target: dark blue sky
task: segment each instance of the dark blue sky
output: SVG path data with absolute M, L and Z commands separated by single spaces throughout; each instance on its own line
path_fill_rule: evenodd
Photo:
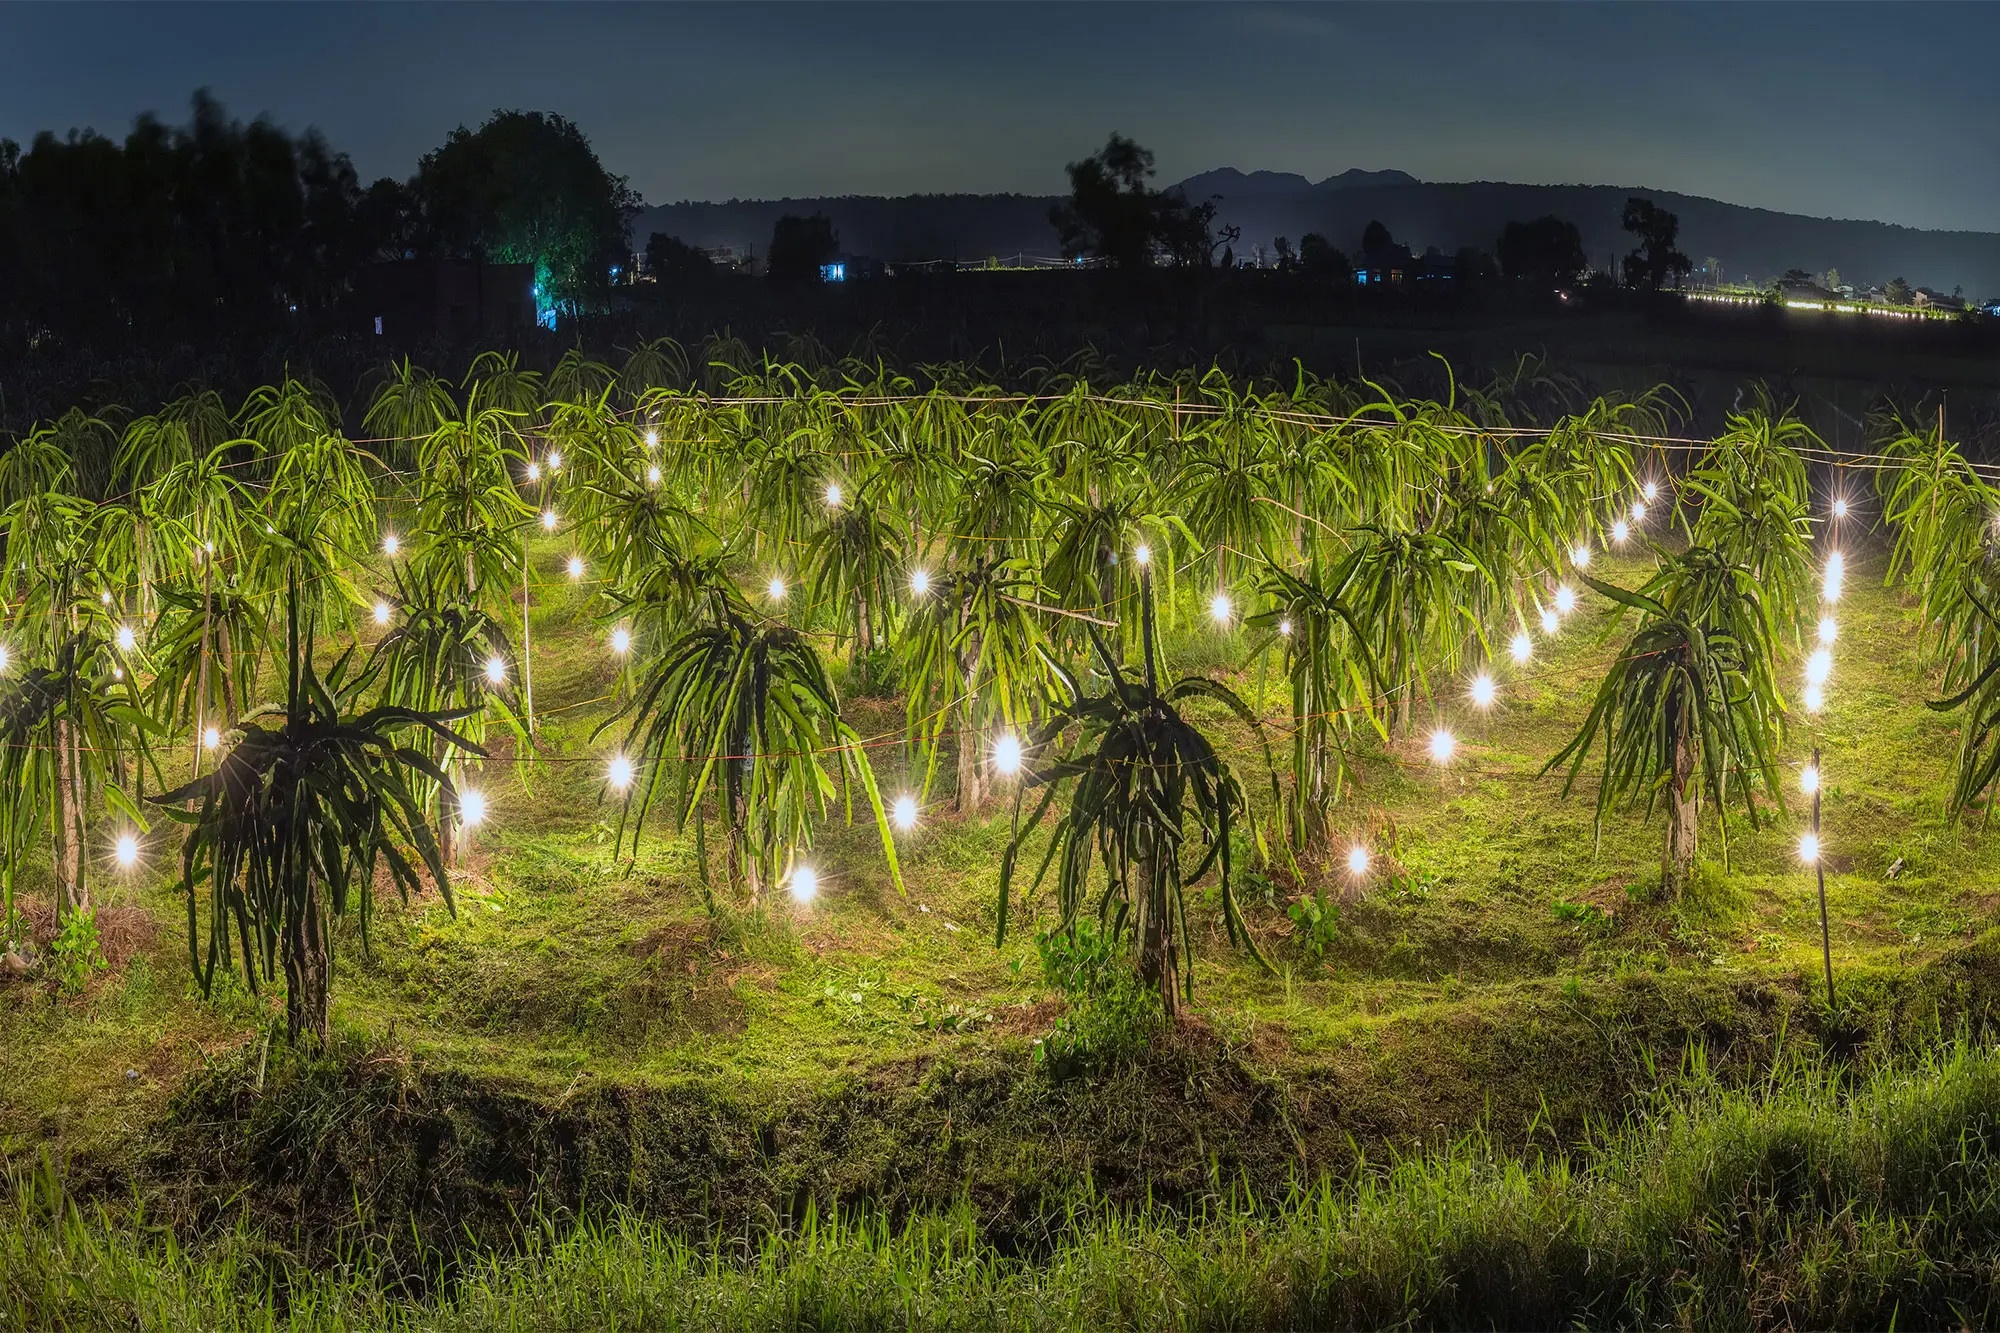
M 1272 4 L 510 5 L 0 5 L 0 137 L 85 126 L 120 135 L 142 108 L 180 121 L 191 89 L 206 84 L 237 114 L 320 128 L 369 176 L 402 175 L 451 128 L 504 105 L 558 111 L 580 122 L 607 163 L 656 204 L 686 198 L 969 190 L 1058 191 L 1063 161 L 1092 152 L 1114 127 L 1157 151 L 1163 181 L 1219 165 L 1298 171 L 1316 178 L 1350 167 L 1401 168 L 1424 178 L 1642 184 L 1797 212 L 2000 231 L 2000 9 L 1981 5 L 1703 4 L 1305 6 Z

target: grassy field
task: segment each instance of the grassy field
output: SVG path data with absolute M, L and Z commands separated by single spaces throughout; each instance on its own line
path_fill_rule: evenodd
M 1506 668 L 1490 714 L 1442 687 L 1410 741 L 1363 746 L 1351 819 L 1378 855 L 1358 882 L 1335 846 L 1306 875 L 1254 874 L 1244 897 L 1268 968 L 1227 945 L 1213 888 L 1200 893 L 1193 1006 L 1176 1032 L 1077 1061 L 1038 1060 L 1037 1047 L 1066 1017 L 1035 946 L 1053 911 L 1044 892 L 995 947 L 996 881 L 1009 818 L 961 820 L 939 793 L 901 845 L 907 896 L 889 884 L 872 827 L 829 830 L 815 902 L 746 904 L 718 880 L 708 910 L 692 838 L 656 827 L 631 862 L 613 857 L 617 808 L 601 799 L 613 662 L 549 551 L 535 623 L 534 690 L 548 762 L 488 765 L 489 815 L 450 912 L 438 896 L 382 908 L 366 949 L 352 921 L 339 929 L 333 1052 L 305 1061 L 271 1040 L 274 1003 L 231 986 L 206 1001 L 191 986 L 173 847 L 159 841 L 102 915 L 110 966 L 74 998 L 19 984 L 0 992 L 0 1135 L 14 1211 L 0 1215 L 0 1328 L 417 1321 L 459 1328 L 686 1324 L 1016 1325 L 1883 1321 L 1902 1308 L 1945 1322 L 1992 1292 L 1996 1067 L 1982 1054 L 2000 1014 L 1994 839 L 1943 818 L 1955 719 L 1929 711 L 1912 619 L 1866 556 L 1851 566 L 1827 711 L 1788 742 L 1791 766 L 1820 744 L 1836 1002 L 1825 1002 L 1814 882 L 1794 855 L 1806 804 L 1723 830 L 1704 820 L 1705 871 L 1681 902 L 1658 901 L 1660 824 L 1633 810 L 1593 829 L 1594 780 L 1540 774 L 1580 719 L 1617 639 L 1595 598 L 1524 668 Z M 1275 718 L 1283 700 L 1235 636 L 1187 619 L 1168 636 L 1175 668 L 1223 673 Z M 1952 1181 L 1936 1210 L 1880 1170 L 1908 1131 Z M 1215 717 L 1247 786 L 1268 794 L 1258 738 Z M 864 736 L 896 731 L 899 700 L 851 701 Z M 1454 763 L 1431 765 L 1421 739 L 1434 723 L 1459 735 Z M 886 789 L 914 782 L 891 746 L 874 752 Z M 1300 896 L 1325 902 L 1326 926 L 1309 931 Z

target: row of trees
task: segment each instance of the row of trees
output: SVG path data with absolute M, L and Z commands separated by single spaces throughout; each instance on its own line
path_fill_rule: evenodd
M 549 301 L 574 308 L 597 303 L 625 249 L 625 220 L 638 201 L 623 179 L 606 172 L 575 124 L 540 112 L 499 111 L 476 129 L 459 128 L 423 159 L 407 182 L 384 178 L 363 186 L 350 159 L 313 131 L 297 136 L 262 118 L 245 125 L 205 92 L 197 92 L 184 126 L 142 114 L 122 141 L 91 131 L 40 134 L 26 147 L 0 140 L 0 336 L 180 343 L 312 321 L 337 309 L 361 267 L 406 256 L 476 257 L 537 264 Z
M 1565 285 L 1590 275 L 1591 265 L 1579 229 L 1571 222 L 1551 215 L 1529 221 L 1510 221 L 1504 226 L 1491 256 L 1475 248 L 1461 248 L 1454 256 L 1452 275 L 1462 281 L 1502 275 L 1511 280 Z M 1624 227 L 1638 238 L 1638 247 L 1624 259 L 1622 269 L 1626 286 L 1654 290 L 1677 283 L 1691 271 L 1691 261 L 1675 248 L 1679 226 L 1675 215 L 1638 196 L 1627 200 Z M 1294 249 L 1288 237 L 1277 237 L 1273 243 L 1274 268 L 1344 281 L 1353 275 L 1353 264 L 1323 236 L 1309 232 Z M 1387 226 L 1376 219 L 1364 231 L 1356 254 L 1362 266 L 1385 267 L 1403 250 Z
M 235 960 L 255 980 L 285 969 L 294 1031 L 325 1030 L 325 915 L 356 901 L 365 921 L 377 862 L 407 887 L 419 866 L 439 875 L 478 814 L 478 774 L 498 741 L 518 763 L 537 759 L 523 611 L 532 600 L 530 537 L 575 574 L 590 571 L 606 642 L 630 649 L 602 755 L 631 848 L 657 810 L 677 826 L 719 830 L 729 877 L 749 893 L 807 884 L 816 831 L 857 796 L 880 832 L 889 877 L 900 882 L 880 760 L 851 729 L 835 681 L 905 694 L 903 793 L 913 809 L 946 784 L 968 812 L 1016 780 L 1031 793 L 1001 876 L 1008 895 L 1028 833 L 1047 815 L 1064 925 L 1088 909 L 1134 936 L 1137 964 L 1169 1004 L 1184 988 L 1190 943 L 1184 887 L 1215 870 L 1232 935 L 1247 942 L 1230 888 L 1234 833 L 1244 829 L 1303 874 L 1338 841 L 1354 744 L 1412 734 L 1460 680 L 1559 615 L 1586 550 L 1630 534 L 1648 438 L 1669 432 L 1678 410 L 1667 394 L 1587 400 L 1528 366 L 1485 387 L 1412 402 L 1366 382 L 1235 383 L 1219 373 L 1106 384 L 1071 375 L 1029 400 L 943 367 L 929 393 L 881 366 L 801 367 L 743 359 L 721 370 L 720 396 L 661 389 L 691 373 L 680 348 L 655 343 L 614 369 L 571 353 L 545 378 L 491 353 L 452 383 L 405 363 L 384 373 L 364 413 L 371 444 L 344 439 L 326 393 L 296 380 L 258 390 L 236 411 L 200 391 L 122 425 L 74 411 L 0 457 L 14 667 L 0 688 L 4 884 L 10 896 L 31 847 L 50 845 L 65 912 L 85 909 L 92 840 L 160 810 L 194 821 L 183 870 L 200 975 Z M 1766 404 L 1743 413 L 1681 482 L 1671 521 L 1682 539 L 1642 590 L 1601 589 L 1641 621 L 1566 761 L 1574 773 L 1605 745 L 1599 814 L 1628 799 L 1668 807 L 1667 886 L 1683 883 L 1694 858 L 1695 809 L 1783 800 L 1772 762 L 1789 713 L 1777 667 L 1813 608 L 1804 427 Z M 1905 567 L 1938 624 L 1984 626 L 1984 594 L 1959 582 L 1988 549 L 1972 519 L 1993 494 L 1941 439 L 1886 476 Z M 1254 754 L 1261 719 L 1214 680 L 1167 681 L 1157 621 L 1201 612 L 1254 631 L 1252 647 L 1285 681 L 1288 765 L 1269 765 L 1275 804 L 1255 820 L 1212 710 L 1236 714 Z M 1984 718 L 2000 709 L 1991 655 L 1966 658 L 1957 635 L 1944 648 Z M 1985 792 L 1997 761 L 1990 721 L 1967 750 L 1963 799 Z M 310 648 L 316 631 L 370 641 L 322 672 Z M 1521 433 L 1519 403 L 1562 403 L 1548 428 Z M 159 794 L 170 747 L 184 746 L 192 780 Z M 268 714 L 255 703 L 275 671 L 285 700 Z

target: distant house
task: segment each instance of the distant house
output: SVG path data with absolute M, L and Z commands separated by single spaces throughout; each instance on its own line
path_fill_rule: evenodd
M 1921 308 L 1948 310 L 1963 310 L 1965 304 L 1962 298 L 1943 293 L 1924 287 L 1918 287 L 1913 293 L 1911 303 Z
M 1355 263 L 1354 280 L 1358 286 L 1399 286 L 1413 279 L 1419 270 L 1418 261 L 1408 246 L 1400 242 L 1363 252 Z
M 1411 270 L 1415 281 L 1425 284 L 1436 285 L 1452 283 L 1460 277 L 1457 256 L 1445 253 L 1437 246 L 1430 246 L 1420 260 L 1415 261 Z
M 465 340 L 532 329 L 538 320 L 533 264 L 497 264 L 466 260 L 408 259 L 373 264 L 360 271 L 352 306 L 365 334 L 405 340 L 440 337 Z
M 1783 299 L 1791 301 L 1832 303 L 1840 299 L 1840 293 L 1809 280 L 1804 281 L 1780 279 L 1776 284 Z

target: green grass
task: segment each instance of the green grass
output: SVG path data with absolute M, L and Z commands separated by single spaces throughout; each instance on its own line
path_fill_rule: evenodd
M 1959 1048 L 1910 1068 L 1885 1069 L 1857 1086 L 1811 1061 L 1771 1070 L 1768 1087 L 1728 1092 L 1697 1075 L 1695 1091 L 1657 1099 L 1644 1120 L 1566 1152 L 1515 1154 L 1474 1131 L 1433 1154 L 1379 1160 L 1268 1201 L 1218 1177 L 1194 1209 L 1110 1208 L 1080 1197 L 1027 1249 L 994 1245 L 971 1203 L 901 1218 L 814 1208 L 754 1234 L 693 1239 L 620 1208 L 584 1220 L 537 1218 L 511 1252 L 479 1254 L 426 1293 L 364 1240 L 334 1269 L 297 1268 L 241 1223 L 190 1252 L 139 1214 L 70 1201 L 51 1172 L 19 1174 L 0 1234 L 0 1327 L 536 1329 L 862 1327 L 1058 1329 L 1268 1327 L 1985 1326 L 2000 1301 L 2000 1058 Z
M 1052 918 L 1048 892 L 1028 897 L 1005 944 L 995 947 L 995 888 L 1008 819 L 959 820 L 938 792 L 902 849 L 907 897 L 889 885 L 871 827 L 827 829 L 818 901 L 747 903 L 717 880 L 708 911 L 693 839 L 657 825 L 629 863 L 612 855 L 617 813 L 600 792 L 614 665 L 551 549 L 535 625 L 535 694 L 547 764 L 488 766 L 490 808 L 451 914 L 436 896 L 382 908 L 367 952 L 352 922 L 338 928 L 334 1054 L 309 1062 L 266 1044 L 275 1001 L 231 987 L 205 1001 L 191 987 L 170 846 L 151 848 L 153 871 L 112 891 L 123 940 L 112 968 L 72 1000 L 18 985 L 0 993 L 0 1153 L 18 1166 L 46 1155 L 88 1206 L 138 1197 L 195 1250 L 177 1271 L 191 1309 L 294 1263 L 323 1268 L 368 1236 L 370 1263 L 419 1273 L 440 1256 L 483 1276 L 459 1308 L 432 1311 L 445 1326 L 504 1326 L 478 1290 L 532 1295 L 552 1271 L 598 1266 L 627 1321 L 669 1280 L 708 1284 L 697 1322 L 783 1322 L 771 1300 L 884 1300 L 869 1263 L 915 1263 L 944 1324 L 1028 1319 L 1149 1323 L 1174 1286 L 1118 1238 L 1191 1264 L 1181 1323 L 1247 1282 L 1249 1322 L 1374 1322 L 1387 1305 L 1314 1305 L 1268 1268 L 1355 1196 L 1357 1164 L 1396 1156 L 1481 1198 L 1517 1173 L 1541 1209 L 1567 1189 L 1557 1156 L 1647 1107 L 1695 1049 L 1716 1089 L 1749 1089 L 1798 1051 L 1865 1072 L 2000 1029 L 2000 938 L 1993 937 L 1994 840 L 1942 817 L 1955 720 L 1931 712 L 1908 613 L 1864 560 L 1850 573 L 1828 712 L 1786 747 L 1795 768 L 1816 736 L 1825 751 L 1825 834 L 1838 1004 L 1819 993 L 1818 902 L 1793 853 L 1803 802 L 1754 829 L 1732 815 L 1726 864 L 1711 816 L 1700 884 L 1678 904 L 1656 901 L 1661 824 L 1621 811 L 1593 830 L 1591 771 L 1568 800 L 1541 767 L 1573 729 L 1617 643 L 1589 605 L 1524 671 L 1502 664 L 1500 705 L 1481 717 L 1442 683 L 1433 716 L 1459 733 L 1460 760 L 1440 771 L 1413 741 L 1361 745 L 1351 828 L 1374 839 L 1375 871 L 1353 883 L 1340 846 L 1308 859 L 1308 883 L 1259 876 L 1242 895 L 1271 971 L 1226 946 L 1213 887 L 1196 891 L 1194 1002 L 1185 1028 L 1144 1055 L 1059 1079 L 1033 1059 L 1063 1006 L 1041 974 L 1032 936 Z M 1648 1270 L 1641 1304 L 1562 1306 L 1616 1321 L 1776 1322 L 1894 1305 L 1737 1306 L 1710 1282 L 1717 1268 L 1676 1289 Z M 1281 690 L 1197 617 L 1183 616 L 1168 644 L 1172 669 L 1220 668 L 1275 717 Z M 1314 890 L 1338 906 L 1331 944 L 1315 957 L 1284 909 Z M 1253 794 L 1266 791 L 1255 737 L 1212 717 Z M 1060 1285 L 1121 1264 L 1129 1311 Z M 103 1261 L 147 1272 L 136 1229 L 107 1220 Z M 898 701 L 861 699 L 853 707 L 864 736 L 897 730 Z M 893 1219 L 890 1239 L 823 1220 L 859 1207 Z M 918 781 L 890 746 L 872 752 L 888 793 Z M 1238 1270 L 1215 1257 L 1248 1235 L 1278 1247 Z M 1267 1203 L 1329 1179 L 1343 1192 L 1275 1214 Z M 582 1233 L 521 1227 L 535 1215 L 597 1219 Z M 1411 1297 L 1414 1322 L 1452 1322 L 1459 1307 Z M 1217 1197 L 1242 1187 L 1268 1205 L 1214 1216 Z M 923 1256 L 956 1226 L 970 1231 L 950 1262 Z M 15 1255 L 55 1233 L 0 1226 Z M 834 1306 L 825 1321 L 869 1322 L 868 1305 Z M 750 1265 L 715 1236 L 752 1237 Z

